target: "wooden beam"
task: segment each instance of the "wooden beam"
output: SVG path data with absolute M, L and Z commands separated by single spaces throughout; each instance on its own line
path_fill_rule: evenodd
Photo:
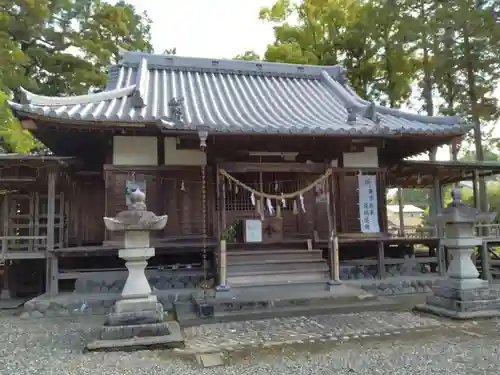
M 481 266 L 482 270 L 481 275 L 483 280 L 486 280 L 491 284 L 493 281 L 490 262 L 490 255 L 487 241 L 483 241 L 482 245 L 480 248 L 481 262 Z
M 380 279 L 384 279 L 386 276 L 385 259 L 384 250 L 384 243 L 385 242 L 382 241 L 378 242 L 377 262 L 378 268 L 378 275 Z
M 220 163 L 219 167 L 227 172 L 239 173 L 252 172 L 288 172 L 311 173 L 311 174 L 318 173 L 325 173 L 325 166 L 321 163 L 314 163 L 310 164 L 306 163 L 295 163 L 277 162 L 267 163 L 245 162 L 226 162 Z
M 35 182 L 37 181 L 36 178 L 17 177 L 4 177 L 0 178 L 0 183 L 18 183 Z
M 399 235 L 400 237 L 404 237 L 404 209 L 403 192 L 401 188 L 398 188 L 397 191 L 398 208 L 399 224 Z

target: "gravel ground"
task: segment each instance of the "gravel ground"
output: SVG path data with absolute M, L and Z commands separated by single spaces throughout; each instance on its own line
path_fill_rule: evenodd
M 163 351 L 126 353 L 101 353 L 81 354 L 83 343 L 88 339 L 92 329 L 98 326 L 97 320 L 76 321 L 57 319 L 22 320 L 16 317 L 0 316 L 0 375 L 82 375 L 86 374 L 125 375 L 129 374 L 172 375 L 219 374 L 223 375 L 302 374 L 314 375 L 329 374 L 388 374 L 448 375 L 500 374 L 500 339 L 498 335 L 499 323 L 491 321 L 482 322 L 464 332 L 461 326 L 451 327 L 444 331 L 425 335 L 405 336 L 397 339 L 369 340 L 317 347 L 284 348 L 250 353 L 233 354 L 227 361 L 233 365 L 217 368 L 201 369 L 191 360 L 177 358 L 174 354 Z

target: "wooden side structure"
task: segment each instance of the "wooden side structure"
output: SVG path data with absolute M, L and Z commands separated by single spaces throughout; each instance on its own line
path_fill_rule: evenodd
M 2 209 L 1 232 L 2 248 L 0 254 L 0 258 L 4 263 L 4 268 L 2 286 L 2 297 L 7 299 L 10 295 L 10 289 L 9 282 L 12 278 L 10 273 L 11 265 L 24 260 L 31 260 L 24 271 L 15 275 L 23 284 L 23 276 L 31 275 L 39 281 L 35 287 L 39 288 L 44 286 L 55 285 L 49 280 L 56 280 L 57 265 L 54 255 L 54 249 L 64 247 L 67 242 L 68 232 L 67 222 L 68 210 L 67 200 L 63 191 L 67 191 L 67 180 L 58 177 L 63 175 L 71 159 L 48 156 L 44 157 L 27 156 L 12 154 L 2 154 L 0 158 L 0 188 L 2 189 L 1 204 Z M 42 260 L 41 266 L 45 268 L 36 267 L 36 260 Z M 46 278 L 45 282 L 40 282 L 42 277 Z

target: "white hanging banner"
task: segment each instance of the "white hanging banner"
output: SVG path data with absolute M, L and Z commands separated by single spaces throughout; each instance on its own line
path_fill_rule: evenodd
M 359 205 L 360 215 L 361 233 L 376 233 L 380 232 L 378 216 L 377 196 L 376 179 L 376 175 L 358 175 L 359 193 Z

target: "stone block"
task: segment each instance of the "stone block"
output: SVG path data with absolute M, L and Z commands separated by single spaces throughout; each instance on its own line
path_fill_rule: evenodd
M 207 368 L 219 366 L 223 366 L 224 364 L 224 359 L 222 355 L 222 353 L 206 353 L 202 354 L 196 355 L 196 359 L 200 366 L 204 368 Z
M 500 295 L 499 291 L 487 288 L 489 287 L 470 289 L 460 289 L 438 286 L 434 286 L 432 290 L 434 295 L 438 297 L 457 300 L 462 301 L 476 301 L 495 300 L 500 299 Z
M 145 324 L 134 325 L 120 326 L 104 326 L 101 331 L 100 340 L 118 340 L 129 339 L 135 337 L 142 337 L 165 336 L 170 334 L 169 324 L 164 322 L 163 323 Z
M 184 347 L 184 339 L 181 328 L 177 322 L 164 323 L 168 326 L 169 334 L 165 335 L 148 336 L 127 338 L 112 340 L 100 340 L 89 343 L 86 347 L 86 351 L 107 350 L 105 351 L 128 350 L 143 350 L 147 348 L 173 348 Z
M 446 298 L 434 295 L 427 297 L 426 301 L 427 305 L 434 306 L 448 310 L 459 312 L 477 312 L 489 310 L 500 310 L 500 299 L 488 300 L 482 300 L 478 299 L 470 300 L 461 300 L 450 298 Z
M 148 310 L 153 310 L 157 309 L 159 304 L 156 296 L 152 295 L 146 298 L 128 299 L 124 299 L 116 302 L 114 308 L 114 312 L 120 313 L 121 312 L 134 312 Z
M 159 306 L 158 308 L 154 310 L 133 312 L 111 313 L 107 316 L 106 320 L 105 325 L 110 326 L 137 325 L 146 324 L 153 324 L 163 322 L 164 314 L 163 308 L 160 303 Z

